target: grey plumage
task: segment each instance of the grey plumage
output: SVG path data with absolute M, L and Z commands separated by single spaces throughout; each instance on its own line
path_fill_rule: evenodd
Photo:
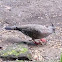
M 20 31 L 24 34 L 30 37 L 34 40 L 34 39 L 38 39 L 46 37 L 51 34 L 55 32 L 55 29 L 53 23 L 52 25 L 47 27 L 42 25 L 34 24 L 26 24 L 28 25 L 15 26 L 5 27 L 6 30 L 16 30 Z

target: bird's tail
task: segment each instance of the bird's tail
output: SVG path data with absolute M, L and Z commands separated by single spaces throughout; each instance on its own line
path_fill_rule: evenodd
M 9 26 L 4 28 L 7 30 L 15 30 L 16 28 L 16 26 Z

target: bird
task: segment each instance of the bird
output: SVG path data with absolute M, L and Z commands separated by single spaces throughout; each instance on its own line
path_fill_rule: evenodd
M 27 25 L 14 26 L 6 26 L 5 29 L 8 30 L 15 30 L 20 31 L 24 34 L 32 38 L 33 42 L 34 41 L 36 40 L 34 39 L 39 39 L 44 42 L 46 42 L 46 40 L 44 38 L 48 36 L 53 33 L 55 33 L 55 28 L 53 24 L 52 24 L 49 26 L 42 25 L 38 24 L 25 24 Z M 35 42 L 35 43 L 36 43 L 37 42 Z

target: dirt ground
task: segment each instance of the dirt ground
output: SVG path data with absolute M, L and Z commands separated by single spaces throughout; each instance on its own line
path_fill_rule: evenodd
M 46 45 L 42 46 L 41 45 L 35 46 L 29 46 L 29 48 L 32 54 L 33 58 L 33 60 L 42 61 L 40 60 L 46 61 L 50 61 L 48 60 L 52 61 L 50 60 L 56 61 L 60 59 L 60 55 L 62 51 L 62 1 L 60 0 L 0 0 L 0 47 L 1 45 L 4 49 L 5 47 L 6 49 L 7 45 L 11 45 L 12 43 L 12 41 L 8 41 L 7 39 L 11 37 L 23 39 L 21 40 L 28 40 L 28 37 L 24 35 L 20 32 L 16 31 L 8 31 L 3 28 L 6 26 L 11 26 L 15 25 L 19 26 L 23 24 L 40 24 L 48 26 L 52 24 L 49 22 L 52 22 L 56 28 L 56 31 L 54 35 L 54 33 L 47 37 L 48 42 L 47 43 Z M 16 42 L 15 40 L 14 43 Z

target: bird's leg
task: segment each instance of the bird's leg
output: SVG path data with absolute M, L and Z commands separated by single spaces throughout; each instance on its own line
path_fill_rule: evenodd
M 39 41 L 35 41 L 35 39 L 32 39 L 35 44 L 38 45 L 39 43 Z
M 32 40 L 35 44 L 35 39 L 32 38 Z

